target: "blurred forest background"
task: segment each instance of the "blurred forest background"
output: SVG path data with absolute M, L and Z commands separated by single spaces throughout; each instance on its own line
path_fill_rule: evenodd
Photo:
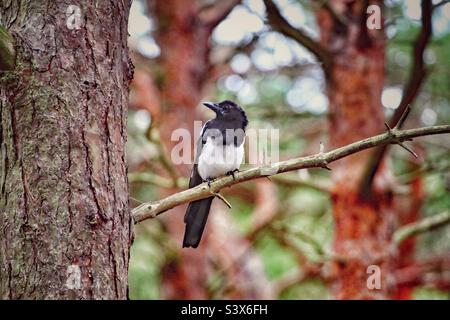
M 245 107 L 252 128 L 276 128 L 280 130 L 280 160 L 317 153 L 322 140 L 326 150 L 382 132 L 383 124 L 411 103 L 412 110 L 404 126 L 410 128 L 450 123 L 450 5 L 447 1 L 389 0 L 384 1 L 224 0 L 134 0 L 129 20 L 130 46 L 136 70 L 131 88 L 127 151 L 132 208 L 145 201 L 156 200 L 186 188 L 190 166 L 173 166 L 170 157 L 172 129 L 182 127 L 192 129 L 193 120 L 204 120 L 213 116 L 200 102 L 231 99 Z M 129 280 L 131 299 L 205 298 L 222 299 L 236 298 L 311 299 L 349 298 L 450 299 L 450 225 L 427 231 L 404 241 L 392 250 L 390 235 L 402 225 L 450 211 L 450 139 L 443 135 L 417 139 L 409 145 L 418 155 L 417 160 L 399 146 L 392 146 L 377 164 L 377 153 L 365 152 L 331 165 L 332 171 L 318 169 L 298 171 L 236 185 L 222 192 L 232 204 L 232 210 L 216 199 L 199 249 L 181 249 L 185 205 L 136 226 L 136 237 L 132 247 Z M 384 29 L 369 31 L 363 27 L 367 18 L 365 10 L 369 2 L 381 5 Z M 383 290 L 361 291 L 368 276 L 365 265 L 380 264 L 383 278 Z M 377 260 L 371 250 L 388 253 Z M 357 188 L 367 188 L 357 197 Z M 360 200 L 369 193 L 370 200 Z M 353 251 L 353 261 L 346 261 Z

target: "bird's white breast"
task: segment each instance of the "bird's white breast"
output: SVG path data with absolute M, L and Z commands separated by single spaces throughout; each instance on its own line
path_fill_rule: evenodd
M 200 176 L 203 180 L 216 178 L 217 177 L 222 176 L 231 171 L 238 169 L 244 158 L 244 143 L 237 147 L 233 144 L 229 145 L 218 144 L 208 136 L 207 140 L 202 149 L 198 161 L 198 171 Z

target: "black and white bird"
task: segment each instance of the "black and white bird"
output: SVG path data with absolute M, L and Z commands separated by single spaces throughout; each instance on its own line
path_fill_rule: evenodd
M 216 117 L 206 122 L 202 129 L 200 136 L 197 143 L 197 151 L 193 168 L 189 184 L 189 188 L 194 187 L 206 181 L 210 184 L 210 181 L 218 177 L 226 175 L 233 175 L 239 168 L 244 158 L 244 151 L 245 131 L 248 121 L 244 110 L 237 104 L 228 100 L 217 103 L 204 103 L 204 105 L 215 112 Z M 206 224 L 212 201 L 214 197 L 210 197 L 189 203 L 184 219 L 186 225 L 183 243 L 183 247 L 191 247 L 196 248 L 199 244 Z

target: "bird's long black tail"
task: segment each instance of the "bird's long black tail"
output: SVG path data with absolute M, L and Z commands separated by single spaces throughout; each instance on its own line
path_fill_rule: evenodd
M 214 197 L 198 200 L 190 203 L 185 214 L 184 221 L 186 225 L 184 237 L 183 242 L 183 247 L 191 247 L 196 248 L 199 244 L 206 224 L 210 209 L 212 201 Z

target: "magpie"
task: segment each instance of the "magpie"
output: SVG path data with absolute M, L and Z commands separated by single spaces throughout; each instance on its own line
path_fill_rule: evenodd
M 218 177 L 226 175 L 233 175 L 239 168 L 244 156 L 244 151 L 245 131 L 248 121 L 244 110 L 237 104 L 228 100 L 217 103 L 202 103 L 207 107 L 216 113 L 216 117 L 206 122 L 201 131 L 200 136 L 197 142 L 197 150 L 195 160 L 189 182 L 189 189 L 207 181 L 209 186 L 212 180 Z M 189 203 L 184 219 L 186 225 L 183 243 L 183 247 L 190 247 L 197 248 L 201 239 L 214 196 L 207 198 L 195 201 Z

